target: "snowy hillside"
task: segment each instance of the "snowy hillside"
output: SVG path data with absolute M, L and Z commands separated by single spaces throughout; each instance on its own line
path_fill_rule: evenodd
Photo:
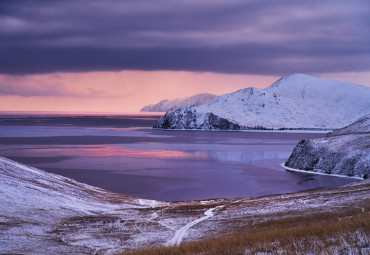
M 0 254 L 93 254 L 102 249 L 109 249 L 119 251 L 124 247 L 135 247 L 135 245 L 144 245 L 148 240 L 162 242 L 171 236 L 171 232 L 161 235 L 155 234 L 155 228 L 145 227 L 125 227 L 123 222 L 120 229 L 119 222 L 124 220 L 139 223 L 143 217 L 139 210 L 168 205 L 168 203 L 138 198 L 117 194 L 84 184 L 59 175 L 49 173 L 0 157 Z M 133 236 L 124 241 L 123 236 L 130 231 L 143 234 L 144 238 L 139 235 Z
M 367 115 L 359 119 L 355 122 L 343 128 L 334 130 L 330 135 L 338 135 L 354 133 L 366 133 L 364 132 L 370 133 L 370 115 Z M 370 140 L 369 143 L 370 145 Z
M 343 175 L 361 177 L 366 177 L 370 175 L 370 115 L 367 115 L 354 123 L 341 129 L 336 130 L 327 136 L 327 137 L 315 139 L 303 140 L 296 146 L 288 160 L 285 164 L 287 167 L 321 173 Z
M 359 184 L 339 189 L 320 190 L 255 198 L 241 198 L 232 200 L 214 199 L 207 201 L 190 201 L 170 203 L 131 197 L 110 192 L 57 175 L 49 173 L 0 157 L 0 254 L 119 254 L 129 250 L 164 245 L 168 246 L 201 239 L 219 237 L 226 234 L 231 234 L 240 229 L 254 229 L 262 224 L 264 230 L 269 223 L 276 230 L 276 220 L 284 216 L 285 220 L 292 222 L 299 220 L 298 225 L 310 223 L 310 218 L 321 220 L 320 215 L 327 215 L 332 212 L 331 220 L 342 220 L 349 214 L 352 218 L 355 212 L 360 216 L 369 213 L 369 183 Z M 348 239 L 348 231 L 322 237 L 322 232 L 318 237 L 331 240 L 330 253 L 350 248 L 353 254 L 368 254 L 370 245 L 367 238 L 368 234 L 363 228 L 354 228 Z M 272 250 L 283 250 L 277 243 Z M 252 254 L 255 247 L 246 246 L 244 250 L 251 249 Z M 358 238 L 366 241 L 357 243 Z M 303 236 L 304 240 L 311 237 Z M 308 247 L 304 247 L 306 254 Z M 314 249 L 310 253 L 317 253 Z M 359 208 L 356 212 L 354 208 Z
M 234 127 L 238 126 L 242 129 L 258 128 L 277 129 L 285 128 L 292 129 L 328 129 L 339 128 L 349 124 L 364 115 L 370 113 L 370 88 L 363 86 L 344 82 L 322 79 L 302 74 L 295 74 L 280 79 L 269 87 L 265 89 L 248 88 L 220 96 L 205 104 L 191 107 L 187 106 L 167 112 L 156 124 L 155 128 L 182 129 L 228 129 L 224 127 L 209 127 L 208 117 L 210 112 L 217 117 L 225 120 Z
M 193 105 L 197 106 L 208 102 L 218 96 L 215 95 L 206 93 L 200 93 L 202 94 L 197 94 L 191 97 L 179 98 L 172 100 L 163 100 L 156 104 L 149 105 L 145 106 L 141 109 L 141 112 L 165 112 L 173 109 L 176 108 L 187 105 Z

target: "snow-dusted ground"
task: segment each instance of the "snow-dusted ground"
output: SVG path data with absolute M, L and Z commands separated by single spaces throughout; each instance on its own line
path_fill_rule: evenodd
M 172 231 L 164 231 L 161 235 L 153 233 L 159 229 L 144 216 L 155 207 L 167 206 L 169 203 L 142 199 L 116 194 L 57 175 L 49 173 L 0 157 L 0 253 L 45 254 L 58 254 L 70 252 L 74 254 L 89 254 L 96 250 L 107 249 L 111 251 L 120 250 L 125 247 L 140 247 L 152 242 L 164 242 L 172 236 Z M 143 227 L 139 224 L 147 226 Z
M 179 98 L 172 100 L 163 100 L 156 104 L 149 105 L 145 106 L 141 109 L 141 112 L 164 112 L 186 105 L 193 105 L 197 106 L 208 102 L 218 96 L 212 94 L 206 93 L 200 93 L 202 94 L 197 94 L 191 97 Z
M 176 230 L 175 234 L 172 239 L 167 242 L 165 246 L 179 245 L 182 241 L 185 235 L 187 230 L 188 230 L 192 227 L 201 222 L 208 219 L 209 218 L 214 216 L 213 211 L 219 208 L 225 207 L 223 205 L 221 206 L 217 206 L 208 210 L 204 212 L 205 216 L 202 217 L 192 221 L 184 226 L 177 230 Z
M 178 243 L 206 237 L 213 237 L 230 233 L 241 227 L 253 228 L 254 224 L 273 219 L 308 215 L 314 212 L 339 212 L 349 208 L 358 209 L 362 213 L 369 213 L 370 186 L 369 181 L 338 189 L 304 192 L 255 198 L 228 200 L 193 201 L 170 203 L 136 198 L 117 194 L 74 181 L 74 180 L 23 165 L 5 158 L 0 158 L 0 253 L 43 254 L 111 254 L 131 249 Z
M 157 122 L 155 128 L 178 129 L 205 129 L 209 130 L 216 129 L 222 130 L 233 129 L 263 128 L 274 129 L 284 128 L 327 129 L 338 128 L 348 125 L 360 117 L 370 113 L 370 88 L 364 86 L 338 81 L 322 79 L 302 74 L 295 74 L 280 79 L 269 87 L 265 89 L 248 88 L 220 96 L 205 104 L 198 106 L 184 106 L 168 112 Z

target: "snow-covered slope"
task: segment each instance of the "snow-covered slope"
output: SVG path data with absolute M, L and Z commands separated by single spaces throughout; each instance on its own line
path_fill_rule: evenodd
M 156 234 L 156 226 L 151 228 L 143 227 L 141 221 L 146 221 L 149 217 L 143 217 L 141 210 L 148 209 L 158 206 L 166 206 L 168 203 L 138 198 L 117 194 L 84 184 L 68 178 L 53 174 L 15 162 L 0 156 L 0 254 L 94 254 L 99 250 L 122 251 L 123 248 L 131 248 L 139 245 L 143 246 L 150 241 L 164 242 L 171 237 L 171 232 L 166 233 L 162 230 L 163 236 Z M 128 233 L 137 233 L 137 235 L 127 237 Z M 126 226 L 126 221 L 131 222 L 131 226 Z M 136 223 L 141 226 L 135 228 Z M 143 237 L 138 234 L 142 233 Z
M 259 128 L 276 129 L 284 128 L 299 129 L 330 129 L 342 127 L 351 123 L 361 116 L 370 113 L 370 88 L 363 86 L 344 82 L 322 79 L 302 74 L 295 74 L 280 79 L 269 87 L 265 89 L 248 88 L 220 96 L 205 104 L 191 107 L 187 106 L 167 112 L 156 124 L 155 128 L 182 129 L 228 129 L 223 127 L 209 127 L 208 117 L 210 113 L 219 118 L 224 119 L 241 129 Z
M 248 229 L 271 222 L 275 228 L 277 219 L 284 215 L 284 220 L 297 221 L 298 218 L 318 217 L 332 213 L 334 219 L 338 217 L 342 219 L 347 215 L 354 216 L 354 208 L 358 208 L 357 213 L 369 213 L 369 184 L 360 184 L 338 189 L 312 191 L 255 198 L 241 198 L 233 200 L 214 199 L 207 201 L 190 201 L 171 203 L 136 198 L 113 193 L 57 175 L 49 173 L 0 157 L 0 254 L 119 254 L 135 249 L 163 245 L 178 244 L 183 241 L 195 241 L 201 238 L 211 238 L 233 233 L 241 228 Z M 350 246 L 354 254 L 368 252 L 367 232 L 358 229 L 360 236 L 365 236 L 365 241 L 357 245 L 357 239 L 352 238 L 344 244 L 346 252 Z M 333 251 L 338 251 L 337 246 L 331 246 Z M 340 239 L 337 243 L 342 244 L 344 239 Z
M 370 115 L 366 115 L 359 119 L 355 122 L 343 128 L 334 130 L 333 132 L 328 135 L 338 135 L 354 133 L 370 133 Z M 369 144 L 370 146 L 370 142 L 369 140 Z
M 370 173 L 370 114 L 361 118 L 354 123 L 341 129 L 336 130 L 328 135 L 327 137 L 315 139 L 303 140 L 296 146 L 288 160 L 285 164 L 285 166 L 292 168 L 328 174 L 333 174 L 362 177 L 367 177 Z
M 172 100 L 163 100 L 156 104 L 149 105 L 145 106 L 141 109 L 141 112 L 165 112 L 173 109 L 176 108 L 187 105 L 193 105 L 197 106 L 208 102 L 218 96 L 215 95 L 206 93 L 200 93 L 202 94 L 197 94 L 191 97 L 179 98 Z

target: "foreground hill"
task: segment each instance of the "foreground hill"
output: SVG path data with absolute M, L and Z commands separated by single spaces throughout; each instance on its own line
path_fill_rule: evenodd
M 198 106 L 185 106 L 169 111 L 156 123 L 155 128 L 174 129 L 195 129 L 218 130 L 261 129 L 328 129 L 339 128 L 349 124 L 365 114 L 370 114 L 370 88 L 364 86 L 338 81 L 322 79 L 302 74 L 295 74 L 280 79 L 266 89 L 248 88 L 220 96 L 205 104 Z
M 138 251 L 138 254 L 252 254 L 280 251 L 287 253 L 317 254 L 324 252 L 330 254 L 369 254 L 370 250 L 369 234 L 370 224 L 369 213 L 370 185 L 367 181 L 346 187 L 328 190 L 321 190 L 253 198 L 246 198 L 230 200 L 216 199 L 205 201 L 193 201 L 169 203 L 136 198 L 113 193 L 31 167 L 0 157 L 0 254 L 116 254 L 138 249 L 159 246 L 160 248 L 147 251 Z M 179 247 L 171 245 L 186 242 Z
M 166 112 L 179 107 L 187 105 L 194 106 L 198 106 L 208 102 L 217 97 L 216 95 L 205 93 L 200 93 L 202 94 L 197 94 L 191 97 L 179 98 L 172 100 L 163 100 L 156 104 L 148 105 L 143 107 L 140 111 L 143 112 Z
M 322 173 L 361 177 L 361 178 L 368 177 L 370 173 L 370 114 L 361 118 L 352 124 L 340 129 L 334 131 L 323 138 L 304 140 L 300 141 L 285 164 L 287 167 Z
M 155 206 L 167 205 L 167 203 L 135 198 L 117 194 L 81 183 L 59 175 L 49 173 L 0 157 L 0 254 L 92 254 L 101 249 L 116 250 L 120 251 L 124 247 L 132 247 L 131 243 L 139 243 L 143 246 L 146 242 L 158 240 L 151 226 L 140 228 L 136 226 L 124 227 L 123 223 L 120 230 L 114 228 L 121 221 L 141 222 L 141 210 Z M 147 238 L 137 236 L 124 237 L 134 232 L 140 233 Z

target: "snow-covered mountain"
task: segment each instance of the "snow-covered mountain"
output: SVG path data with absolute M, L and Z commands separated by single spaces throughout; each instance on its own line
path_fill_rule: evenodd
M 362 177 L 367 177 L 370 173 L 370 114 L 361 118 L 354 123 L 343 128 L 334 131 L 323 138 L 304 140 L 300 141 L 285 164 L 285 166 L 292 168 L 328 174 L 335 174 Z
M 323 79 L 301 74 L 295 74 L 280 79 L 265 89 L 248 88 L 220 96 L 205 104 L 198 106 L 185 106 L 168 111 L 156 124 L 154 128 L 177 129 L 214 129 L 218 130 L 262 128 L 271 129 L 332 129 L 342 127 L 351 123 L 363 115 L 370 114 L 370 88 L 368 87 L 345 82 Z M 221 119 L 224 125 L 219 124 Z M 214 119 L 219 120 L 214 124 Z
M 149 105 L 145 106 L 141 109 L 141 112 L 166 112 L 175 108 L 182 107 L 180 106 L 191 105 L 198 106 L 208 102 L 218 96 L 212 94 L 206 93 L 200 93 L 202 94 L 197 94 L 191 97 L 179 98 L 172 100 L 163 100 L 156 104 Z

